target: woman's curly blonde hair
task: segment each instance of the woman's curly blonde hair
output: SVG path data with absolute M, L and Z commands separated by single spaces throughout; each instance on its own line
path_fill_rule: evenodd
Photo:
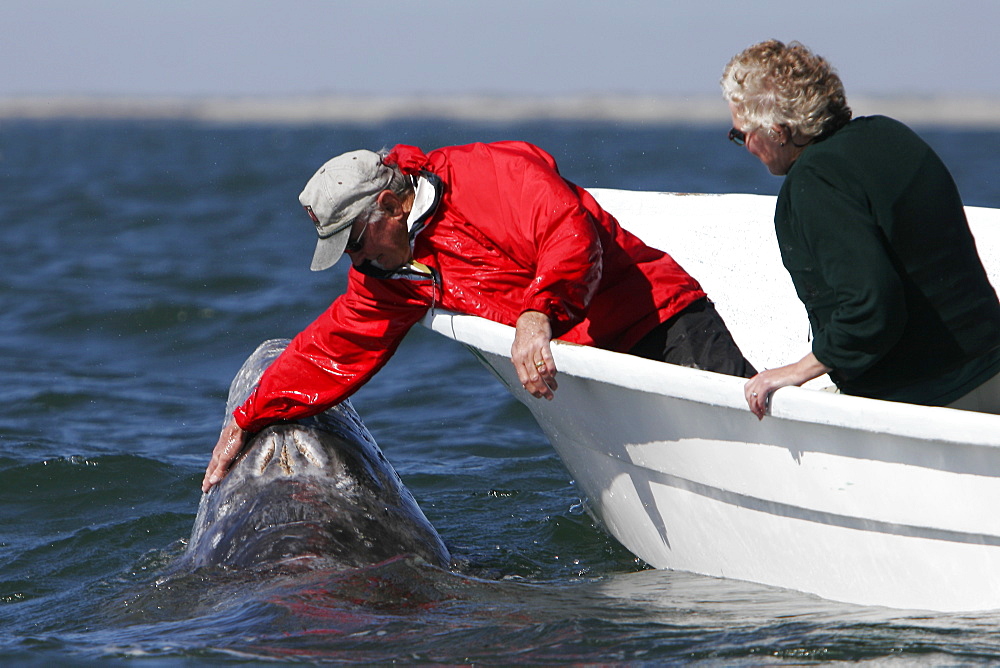
M 811 139 L 830 134 L 849 122 L 852 115 L 840 78 L 829 63 L 798 42 L 792 42 L 787 45 L 777 40 L 768 40 L 749 47 L 732 58 L 726 67 L 720 82 L 725 99 L 734 106 L 737 117 L 747 125 L 742 129 L 746 132 L 776 125 L 780 125 Z

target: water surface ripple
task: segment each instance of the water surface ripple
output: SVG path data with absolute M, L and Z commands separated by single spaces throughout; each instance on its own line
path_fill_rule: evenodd
M 928 615 L 842 605 L 787 591 L 691 575 L 648 570 L 583 514 L 575 486 L 530 417 L 463 348 L 417 328 L 383 372 L 354 398 L 355 406 L 462 566 L 446 573 L 405 558 L 362 569 L 248 583 L 233 574 L 164 575 L 186 539 L 197 507 L 201 474 L 220 425 L 228 383 L 246 356 L 265 338 L 293 336 L 344 288 L 344 267 L 318 274 L 307 270 L 314 238 L 295 198 L 320 163 L 343 150 L 409 143 L 428 148 L 477 140 L 527 139 L 555 153 L 565 175 L 581 185 L 642 190 L 775 193 L 780 184 L 748 155 L 725 142 L 726 128 L 585 123 L 488 124 L 428 122 L 309 126 L 234 126 L 184 123 L 49 121 L 0 124 L 0 291 L 0 395 L 6 408 L 0 420 L 0 660 L 9 665 L 151 660 L 160 665 L 206 661 L 428 662 L 445 664 L 690 662 L 717 665 L 799 664 L 826 661 L 875 662 L 990 663 L 1000 658 L 1000 617 L 994 614 Z M 1000 133 L 925 129 L 925 134 L 948 162 L 969 204 L 1000 207 Z

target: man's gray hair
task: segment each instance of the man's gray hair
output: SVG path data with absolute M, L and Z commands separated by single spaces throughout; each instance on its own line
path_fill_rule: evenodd
M 383 161 L 383 166 L 392 172 L 388 185 L 383 189 L 388 189 L 400 198 L 404 198 L 410 194 L 414 189 L 414 183 L 410 176 L 404 175 L 396 165 L 386 165 L 383 160 L 388 154 L 388 150 L 384 148 L 377 152 L 379 156 Z M 377 220 L 375 216 L 379 207 L 377 199 L 373 199 L 362 211 L 355 219 L 363 222 Z

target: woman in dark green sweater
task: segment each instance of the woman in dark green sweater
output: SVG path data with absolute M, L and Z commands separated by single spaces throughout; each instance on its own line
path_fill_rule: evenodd
M 772 174 L 785 176 L 775 211 L 775 227 L 783 262 L 808 313 L 813 335 L 812 352 L 797 362 L 759 373 L 744 387 L 749 407 L 762 419 L 771 393 L 782 386 L 800 385 L 827 372 L 844 394 L 1000 413 L 1000 305 L 978 257 L 959 193 L 946 167 L 928 145 L 903 124 L 883 116 L 852 119 L 840 79 L 827 62 L 796 42 L 787 45 L 774 40 L 753 45 L 729 61 L 721 82 L 734 122 L 729 138 L 760 159 Z

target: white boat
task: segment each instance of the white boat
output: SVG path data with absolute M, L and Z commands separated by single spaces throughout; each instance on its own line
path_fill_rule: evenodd
M 554 401 L 535 400 L 521 388 L 508 357 L 514 329 L 475 317 L 438 311 L 423 321 L 430 329 L 465 344 L 531 412 L 570 472 L 593 516 L 630 551 L 652 566 L 783 587 L 849 603 L 938 611 L 1000 610 L 1000 416 L 858 398 L 826 391 L 828 377 L 775 392 L 768 416 L 760 422 L 746 407 L 741 379 L 558 342 L 552 345 L 560 384 Z M 760 369 L 794 362 L 809 350 L 807 318 L 779 259 L 773 228 L 774 197 L 751 195 L 703 195 L 595 190 L 593 195 L 627 227 L 650 244 L 665 249 L 704 285 L 746 355 Z M 995 286 L 1000 275 L 1000 209 L 967 208 L 982 258 Z

